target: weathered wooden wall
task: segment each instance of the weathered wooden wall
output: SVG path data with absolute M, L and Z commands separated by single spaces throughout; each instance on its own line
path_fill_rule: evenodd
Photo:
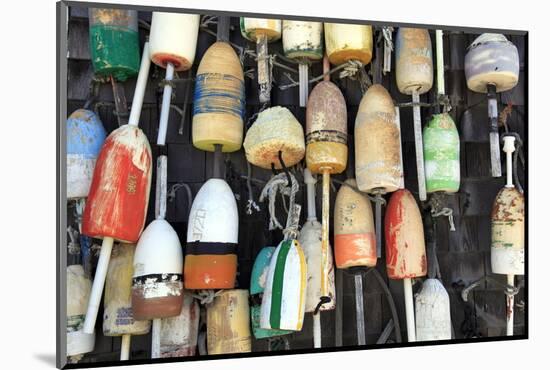
M 482 336 L 505 335 L 505 297 L 500 287 L 487 283 L 475 290 L 466 304 L 460 298 L 461 289 L 485 275 L 490 275 L 504 283 L 506 277 L 492 275 L 490 269 L 490 211 L 494 197 L 504 184 L 504 178 L 493 179 L 490 174 L 486 96 L 469 91 L 466 87 L 463 68 L 466 48 L 477 35 L 446 31 L 444 37 L 447 91 L 454 107 L 452 113 L 461 135 L 461 188 L 458 194 L 448 197 L 449 205 L 453 208 L 456 232 L 449 231 L 446 217 L 437 220 L 437 252 L 443 281 L 451 299 L 451 311 L 455 338 L 472 335 L 467 328 L 477 324 L 476 332 Z M 276 245 L 282 237 L 280 232 L 269 232 L 267 208 L 261 203 L 261 211 L 248 215 L 245 208 L 249 196 L 245 178 L 247 168 L 243 150 L 226 155 L 226 178 L 236 195 L 240 213 L 238 287 L 248 288 L 251 270 L 256 254 L 264 245 Z M 171 111 L 165 151 L 169 159 L 168 178 L 169 188 L 177 183 L 187 183 L 195 194 L 212 173 L 212 154 L 195 149 L 191 142 L 191 99 L 187 107 L 182 136 L 178 132 L 180 117 L 175 111 Z M 88 24 L 86 8 L 71 8 L 69 25 L 68 86 L 68 113 L 84 105 L 93 73 L 88 50 Z M 367 344 L 375 343 L 391 316 L 389 307 L 382 289 L 371 273 L 364 282 Z M 140 121 L 140 126 L 149 138 L 154 157 L 161 153 L 156 144 L 162 92 L 158 84 L 164 76 L 164 70 L 152 65 Z M 518 47 L 521 63 L 521 74 L 518 86 L 509 92 L 499 94 L 500 109 L 512 102 L 513 108 L 507 124 L 525 140 L 526 109 L 525 94 L 525 52 L 526 38 L 522 36 L 508 36 Z M 414 194 L 417 187 L 411 108 L 402 108 L 401 124 L 406 185 Z M 361 93 L 358 82 L 347 80 L 335 80 L 344 94 L 348 107 L 348 128 L 351 155 L 346 173 L 335 177 L 340 180 L 353 176 L 353 127 Z M 344 273 L 343 292 L 336 292 L 344 305 L 343 345 L 356 345 L 354 289 L 353 277 Z M 178 233 L 184 246 L 189 205 L 184 189 L 180 189 L 168 204 L 167 219 Z M 82 360 L 92 362 L 119 359 L 120 339 L 101 336 L 101 319 L 97 320 L 96 349 Z M 97 110 L 108 133 L 118 126 L 114 111 L 111 85 L 103 85 L 100 89 Z M 275 86 L 272 92 L 272 105 L 283 105 L 290 109 L 301 123 L 305 123 L 305 109 L 298 106 L 298 87 L 282 91 Z M 310 314 L 306 317 L 303 331 L 289 336 L 291 348 L 312 348 L 312 322 Z M 257 82 L 245 77 L 247 119 L 259 109 Z M 334 311 L 322 313 L 323 346 L 332 346 L 335 342 Z M 138 359 L 150 358 L 150 335 L 133 338 L 131 358 Z M 390 281 L 389 285 L 399 312 L 403 338 L 406 339 L 402 283 Z M 383 82 L 396 102 L 408 102 L 410 97 L 398 93 L 393 72 L 383 78 Z M 215 40 L 213 36 L 200 31 L 194 69 L 204 53 Z M 234 43 L 254 50 L 255 46 L 241 38 L 237 17 L 233 17 L 230 39 Z M 518 309 L 515 318 L 515 334 L 524 333 L 524 313 Z M 183 107 L 185 84 L 178 84 L 173 104 Z M 253 167 L 252 177 L 265 181 L 271 176 L 271 172 Z M 131 80 L 124 83 L 127 99 L 131 104 L 135 82 Z M 305 187 L 302 183 L 298 198 L 303 206 L 302 219 L 305 220 L 306 205 Z M 274 69 L 275 85 L 289 83 L 279 69 Z M 252 181 L 253 196 L 257 203 L 262 184 Z M 266 342 L 254 341 L 252 350 L 266 350 Z M 269 45 L 270 52 L 282 52 L 281 41 Z M 255 61 L 245 58 L 244 71 L 255 68 Z M 422 100 L 432 102 L 435 96 L 435 89 L 422 96 Z M 153 220 L 154 204 L 150 202 L 146 224 Z M 310 76 L 320 75 L 321 65 L 313 65 Z M 140 39 L 142 46 L 148 31 L 140 26 Z M 150 23 L 151 13 L 140 12 L 140 18 Z M 385 266 L 382 258 L 377 267 L 385 278 Z M 424 123 L 431 112 L 429 108 L 423 108 Z M 320 189 L 318 185 L 317 209 L 320 216 Z M 523 299 L 523 289 L 515 299 L 521 303 Z M 431 30 L 432 42 L 435 51 L 434 34 Z M 522 183 L 525 175 L 520 170 Z M 333 204 L 336 193 L 331 194 Z

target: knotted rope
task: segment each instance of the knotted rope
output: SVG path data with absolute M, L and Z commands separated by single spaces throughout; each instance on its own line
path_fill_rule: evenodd
M 293 174 L 289 172 L 292 184 L 288 184 L 287 174 L 283 172 L 272 177 L 267 183 L 262 190 L 259 200 L 263 202 L 265 198 L 269 198 L 268 209 L 270 217 L 269 230 L 282 229 L 285 240 L 297 238 L 298 232 L 300 206 L 295 203 L 295 196 L 299 189 L 299 185 Z M 275 204 L 277 193 L 281 194 L 284 202 L 284 196 L 288 196 L 290 201 L 287 216 L 286 225 L 284 228 L 276 217 Z
M 219 290 L 215 291 L 211 289 L 207 290 L 198 290 L 191 296 L 197 299 L 201 305 L 208 305 L 212 303 L 216 297 L 217 297 L 223 293 L 223 290 Z

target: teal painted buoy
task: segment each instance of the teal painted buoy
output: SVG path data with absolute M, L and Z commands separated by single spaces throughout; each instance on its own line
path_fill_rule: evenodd
M 457 129 L 453 120 L 448 113 L 434 115 L 424 129 L 423 133 L 424 141 L 424 155 L 427 193 L 440 192 L 454 193 L 458 191 L 460 184 L 460 141 Z
M 289 330 L 265 329 L 260 328 L 260 323 L 261 301 L 265 287 L 271 259 L 275 251 L 275 247 L 264 247 L 257 255 L 252 271 L 250 284 L 250 288 L 251 306 L 250 304 L 252 329 L 254 337 L 259 339 L 278 336 L 293 333 Z

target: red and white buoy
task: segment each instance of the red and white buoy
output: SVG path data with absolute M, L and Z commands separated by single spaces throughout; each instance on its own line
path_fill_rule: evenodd
M 151 178 L 151 149 L 147 138 L 138 125 L 150 64 L 149 51 L 149 43 L 145 43 L 128 125 L 120 127 L 111 133 L 105 141 L 97 160 L 86 206 L 83 214 L 82 233 L 95 238 L 103 238 L 100 256 L 97 266 L 83 329 L 84 333 L 93 334 L 114 240 L 131 243 L 137 242 L 144 225 L 149 197 Z

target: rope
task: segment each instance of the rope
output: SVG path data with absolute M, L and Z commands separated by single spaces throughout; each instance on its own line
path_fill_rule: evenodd
M 218 290 L 216 291 L 211 289 L 209 290 L 200 290 L 195 293 L 196 294 L 191 294 L 192 296 L 193 297 L 197 299 L 201 305 L 208 305 L 212 303 L 216 297 L 217 297 L 223 293 L 223 290 Z
M 249 161 L 246 161 L 247 165 L 247 171 L 246 182 L 248 190 L 249 198 L 247 202 L 246 209 L 246 214 L 250 215 L 253 213 L 252 209 L 253 209 L 257 212 L 261 211 L 260 210 L 259 206 L 255 203 L 253 196 L 253 192 L 251 184 L 251 178 L 252 170 L 251 165 Z
M 339 75 L 340 79 L 349 78 L 353 80 L 359 80 L 361 90 L 363 94 L 367 91 L 370 86 L 372 86 L 372 82 L 368 76 L 363 63 L 357 60 L 350 60 L 347 64 L 343 71 L 341 71 Z
M 68 226 L 67 230 L 70 240 L 68 247 L 68 253 L 72 255 L 76 255 L 80 254 L 80 245 L 78 242 L 78 233 L 72 226 Z
M 188 198 L 188 213 L 190 213 L 193 201 L 192 191 L 190 186 L 188 184 L 184 183 L 177 183 L 173 185 L 172 185 L 167 195 L 167 199 L 169 202 L 173 202 L 176 197 L 176 192 L 182 187 L 186 189 L 186 193 Z
M 270 179 L 262 190 L 259 200 L 263 202 L 267 197 L 269 201 L 268 208 L 270 217 L 269 230 L 282 229 L 285 240 L 294 239 L 297 237 L 298 233 L 299 218 L 300 206 L 295 204 L 295 196 L 299 189 L 299 185 L 292 173 L 288 173 L 292 183 L 289 188 L 287 173 L 281 172 Z M 287 216 L 286 226 L 284 228 L 276 217 L 275 204 L 277 193 L 281 194 L 284 202 L 284 196 L 288 196 L 290 198 L 289 209 Z
M 485 276 L 470 285 L 462 290 L 461 295 L 463 301 L 467 303 L 469 292 L 477 287 L 482 283 L 486 281 L 491 282 L 499 287 L 503 288 L 504 294 L 508 297 L 512 297 L 518 294 L 520 290 L 524 283 L 523 279 L 517 286 L 505 284 L 489 276 Z
M 449 224 L 450 228 L 450 231 L 456 231 L 455 224 L 454 226 L 453 210 L 450 208 L 442 206 L 442 200 L 441 198 L 443 194 L 439 193 L 434 193 L 431 197 L 428 203 L 431 207 L 431 214 L 433 218 L 443 216 L 448 217 Z

